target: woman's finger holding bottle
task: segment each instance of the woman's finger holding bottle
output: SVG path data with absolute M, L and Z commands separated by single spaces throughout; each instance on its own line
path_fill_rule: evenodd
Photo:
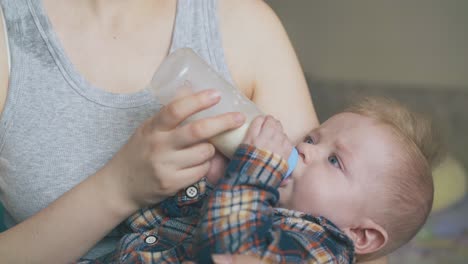
M 207 142 L 202 142 L 189 147 L 184 149 L 179 150 L 173 153 L 174 157 L 173 158 L 174 160 L 178 160 L 179 169 L 184 169 L 196 166 L 212 159 L 215 153 L 215 149 L 213 145 Z
M 208 172 L 211 166 L 211 161 L 209 160 L 205 162 L 204 163 L 187 168 L 178 171 L 178 179 L 179 183 L 182 182 L 183 184 L 182 188 L 191 185 L 195 183 L 205 176 Z
M 209 89 L 211 90 L 206 90 L 190 95 L 178 98 L 162 108 L 159 113 L 154 116 L 151 122 L 154 129 L 164 131 L 171 130 L 175 128 L 186 119 L 190 116 L 197 112 L 201 111 L 214 105 L 219 102 L 220 98 L 220 94 L 215 90 Z
M 245 117 L 242 113 L 234 112 L 230 112 L 211 117 L 204 118 L 190 122 L 178 128 L 176 132 L 172 135 L 177 138 L 177 148 L 183 148 L 195 144 L 198 142 L 207 140 L 217 135 L 227 131 L 241 126 L 245 121 Z

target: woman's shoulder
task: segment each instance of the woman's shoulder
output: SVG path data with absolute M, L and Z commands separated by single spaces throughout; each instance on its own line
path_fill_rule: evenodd
M 236 32 L 245 36 L 255 36 L 257 40 L 258 37 L 267 32 L 259 32 L 258 29 L 268 29 L 274 32 L 282 29 L 281 23 L 275 12 L 262 0 L 220 0 L 219 5 L 220 21 L 225 25 L 227 29 L 234 28 L 240 31 L 233 31 L 232 33 Z M 255 39 L 249 39 L 249 41 L 255 41 Z
M 238 87 L 264 111 L 278 118 L 286 129 L 288 134 L 295 142 L 299 140 L 318 123 L 303 72 L 294 48 L 282 23 L 272 8 L 265 2 L 261 0 L 219 0 L 219 17 L 223 46 L 227 63 L 232 76 Z M 285 105 L 295 107 L 286 109 Z
M 245 9 L 243 10 L 246 10 L 241 12 L 254 12 L 258 11 L 262 12 L 261 10 L 268 12 L 269 8 L 268 4 L 266 4 L 264 0 L 219 0 L 218 3 L 219 1 L 221 7 L 229 9 L 231 11 L 237 11 Z
M 262 58 L 274 55 L 271 50 L 282 53 L 283 49 L 276 44 L 281 43 L 283 39 L 288 39 L 283 27 L 279 19 L 273 10 L 262 0 L 220 0 L 218 8 L 222 40 L 227 62 L 233 78 L 245 93 L 248 97 L 254 93 L 255 79 L 258 74 L 258 69 L 263 67 L 265 62 Z

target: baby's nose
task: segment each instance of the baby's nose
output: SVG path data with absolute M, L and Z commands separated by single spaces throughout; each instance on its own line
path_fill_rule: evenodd
M 299 155 L 306 164 L 311 162 L 314 160 L 318 159 L 320 156 L 320 152 L 319 147 L 316 146 L 316 145 L 304 143 L 301 143 L 297 148 L 299 152 Z
M 300 158 L 303 160 L 305 159 L 305 155 L 303 153 L 299 153 Z

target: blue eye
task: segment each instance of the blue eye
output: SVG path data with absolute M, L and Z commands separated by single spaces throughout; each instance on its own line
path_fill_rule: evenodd
M 310 144 L 315 144 L 314 140 L 309 136 L 306 136 L 304 140 L 305 143 Z
M 341 166 L 338 158 L 334 155 L 333 155 L 329 157 L 328 160 L 334 167 L 341 168 Z

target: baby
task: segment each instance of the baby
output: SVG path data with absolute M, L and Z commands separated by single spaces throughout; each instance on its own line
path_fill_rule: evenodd
M 213 253 L 251 254 L 269 263 L 352 263 L 358 260 L 371 260 L 390 253 L 410 240 L 424 224 L 431 210 L 434 192 L 431 170 L 439 155 L 439 146 L 429 122 L 390 100 L 368 99 L 344 112 L 332 117 L 305 137 L 304 141 L 296 146 L 300 157 L 298 164 L 290 177 L 284 180 L 287 169 L 286 159 L 292 148 L 279 122 L 271 117 L 259 117 L 253 121 L 244 140 L 229 165 L 226 175 L 216 187 L 202 211 L 202 218 L 196 234 L 195 247 L 198 263 L 207 263 Z
M 388 254 L 410 240 L 426 221 L 432 206 L 434 188 L 430 170 L 439 157 L 439 146 L 429 122 L 392 101 L 379 99 L 368 99 L 341 113 L 337 114 L 312 131 L 296 147 L 300 157 L 297 165 L 290 177 L 284 180 L 288 168 L 286 160 L 292 149 L 292 145 L 284 133 L 280 123 L 271 117 L 258 117 L 252 122 L 244 139 L 229 164 L 226 172 L 219 172 L 220 177 L 219 184 L 215 186 L 204 180 L 181 191 L 176 195 L 152 207 L 140 210 L 126 221 L 127 233 L 120 242 L 115 252 L 92 263 L 178 263 L 188 260 L 194 260 L 198 263 L 210 263 L 212 254 L 223 253 L 253 255 L 269 263 L 350 263 L 377 258 Z

